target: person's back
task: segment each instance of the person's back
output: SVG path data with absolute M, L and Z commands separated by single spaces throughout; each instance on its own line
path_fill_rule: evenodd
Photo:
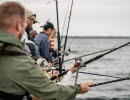
M 23 95 L 27 92 L 23 87 L 19 87 L 18 84 L 21 82 L 17 79 L 19 78 L 23 78 L 16 73 L 19 73 L 18 69 L 20 65 L 19 65 L 21 61 L 21 56 L 26 56 L 26 53 L 21 49 L 22 47 L 22 43 L 17 39 L 13 38 L 15 39 L 11 38 L 14 37 L 13 35 L 3 31 L 0 31 L 0 92 L 2 91 L 6 93 L 9 93 L 9 94 L 5 94 L 4 95 L 6 96 L 2 97 L 6 99 L 3 100 L 10 100 L 6 98 L 12 97 L 15 97 L 13 96 L 9 96 L 9 95 L 11 92 L 11 94 L 16 95 L 18 95 L 18 99 L 19 97 L 20 95 L 20 99 L 22 95 L 25 96 Z M 0 94 L 0 100 L 1 98 L 2 94 L 1 96 Z M 24 65 L 22 68 L 24 69 Z M 9 44 L 14 44 L 12 45 Z M 16 100 L 17 100 L 17 99 L 13 99 Z M 7 36 L 8 34 L 8 38 Z M 17 40 L 17 42 L 15 41 Z M 9 97 L 7 97 L 8 95 Z
M 40 32 L 40 34 L 34 39 L 36 44 L 38 47 L 39 55 L 45 58 L 48 62 L 52 62 L 52 57 L 50 51 L 50 42 L 49 38 L 46 33 L 42 32 Z
M 43 41 L 48 40 L 48 36 L 43 32 L 40 32 L 39 35 L 36 36 L 34 40 L 35 40 L 35 42 L 39 49 L 40 49 L 40 45 L 42 41 L 45 42 Z

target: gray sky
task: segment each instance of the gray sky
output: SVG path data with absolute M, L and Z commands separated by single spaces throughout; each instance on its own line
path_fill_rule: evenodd
M 130 0 L 74 0 L 74 5 L 73 9 L 71 22 L 70 27 L 69 35 L 76 36 L 130 36 Z M 50 3 L 46 5 L 47 2 L 51 1 L 51 0 L 10 0 L 11 1 L 18 1 L 22 3 L 25 7 L 31 10 L 37 14 L 37 19 L 38 19 L 40 23 L 35 25 L 34 24 L 34 29 L 39 32 L 43 29 L 41 29 L 38 27 L 42 25 L 50 18 L 50 21 L 54 23 L 56 26 L 56 19 L 55 2 L 53 1 Z M 67 9 L 67 3 L 68 1 L 71 2 L 71 0 L 58 0 L 59 1 L 59 5 L 60 25 L 60 31 L 62 32 L 64 20 L 65 18 L 65 13 Z M 0 3 L 2 3 L 9 0 L 4 0 L 0 0 Z

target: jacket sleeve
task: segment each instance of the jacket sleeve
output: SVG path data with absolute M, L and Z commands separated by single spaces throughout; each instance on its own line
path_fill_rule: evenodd
M 50 51 L 50 42 L 48 38 L 44 38 L 41 42 L 40 46 L 41 44 L 41 56 L 45 58 L 48 62 L 52 62 L 52 57 Z
M 79 93 L 81 89 L 78 85 L 72 86 L 64 86 L 58 85 L 49 80 L 44 74 L 38 67 L 38 66 L 35 65 L 34 62 L 31 62 L 27 60 L 25 61 L 27 62 L 23 64 L 25 65 L 27 69 L 26 73 L 24 73 L 24 79 L 20 82 L 22 82 L 22 86 L 29 92 L 34 95 L 44 100 L 74 100 L 75 96 Z

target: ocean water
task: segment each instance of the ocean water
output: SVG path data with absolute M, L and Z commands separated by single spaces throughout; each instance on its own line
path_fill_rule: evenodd
M 130 72 L 130 45 L 122 48 L 107 55 L 100 59 L 95 61 L 90 64 L 86 65 L 88 66 L 79 70 L 81 71 L 95 73 L 109 75 L 111 75 L 119 77 L 125 77 L 129 76 Z M 106 49 L 108 49 L 119 46 L 130 41 L 130 39 L 128 38 L 75 38 L 68 38 L 67 48 L 67 50 L 69 46 L 71 50 L 69 56 L 65 56 L 65 59 L 69 59 L 75 57 L 90 53 Z M 76 99 L 74 100 L 130 100 L 130 80 L 125 80 L 127 81 L 124 81 L 108 84 L 95 87 L 91 88 L 91 89 L 88 93 L 80 95 L 77 95 Z M 92 75 L 84 74 L 79 73 L 78 80 L 77 84 L 78 83 L 89 82 L 95 83 L 108 81 L 113 80 L 116 78 L 111 78 L 100 76 L 96 76 Z M 64 65 L 66 69 L 70 68 L 73 65 L 74 61 L 75 60 L 73 60 L 65 63 Z M 96 54 L 94 55 L 81 58 L 84 60 L 82 61 L 86 61 L 93 57 L 94 57 L 100 54 Z M 73 84 L 75 80 L 75 74 L 74 74 L 71 79 L 70 82 Z M 74 39 L 74 40 L 71 45 L 71 41 L 73 40 Z

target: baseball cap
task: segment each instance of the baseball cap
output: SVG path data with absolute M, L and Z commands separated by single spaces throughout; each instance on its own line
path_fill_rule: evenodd
M 36 23 L 40 23 L 39 22 L 36 18 L 36 14 L 35 14 L 31 11 L 27 9 L 26 10 L 26 14 L 28 18 L 32 18 L 34 20 L 34 24 Z
M 50 29 L 48 28 L 54 29 L 54 25 L 50 22 L 47 22 L 42 26 L 39 27 L 46 29 L 44 30 Z

